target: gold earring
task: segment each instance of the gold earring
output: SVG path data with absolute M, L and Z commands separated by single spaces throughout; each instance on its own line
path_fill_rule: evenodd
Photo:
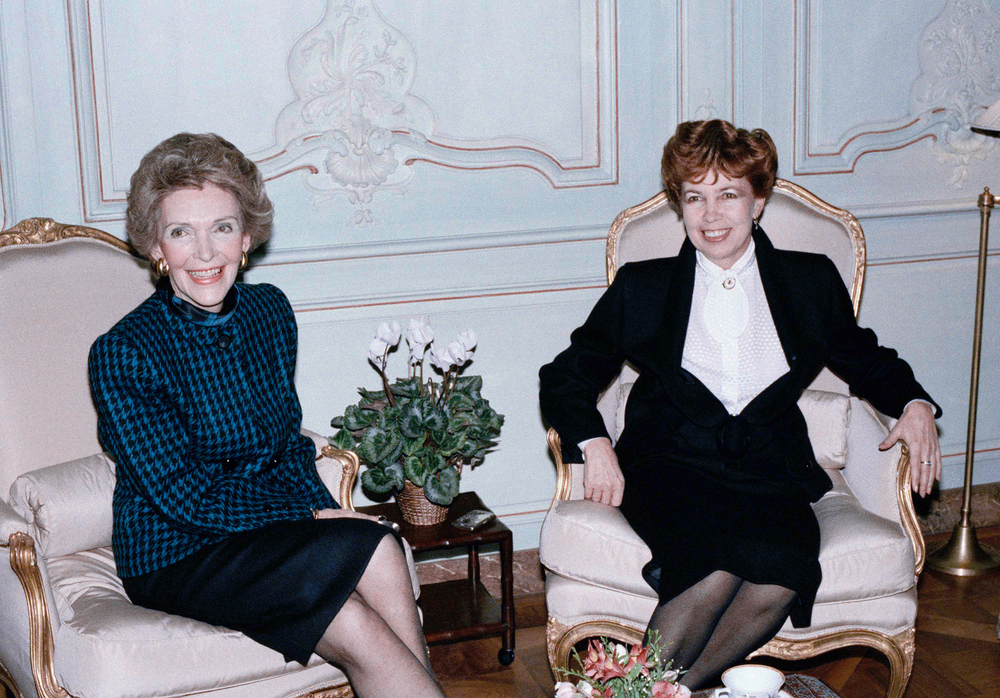
M 169 272 L 169 266 L 164 257 L 160 257 L 155 261 L 154 268 L 157 274 L 161 277 L 167 276 Z
M 248 265 L 248 254 L 244 251 L 241 255 L 239 268 L 240 270 L 245 269 Z

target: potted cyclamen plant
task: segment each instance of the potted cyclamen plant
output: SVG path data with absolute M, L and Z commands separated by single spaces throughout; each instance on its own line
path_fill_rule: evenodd
M 493 410 L 481 393 L 482 377 L 460 375 L 475 350 L 477 338 L 471 330 L 462 332 L 445 347 L 434 347 L 434 334 L 425 317 L 410 319 L 406 340 L 409 352 L 407 376 L 390 383 L 386 368 L 389 353 L 401 342 L 401 328 L 397 322 L 383 322 L 378 326 L 368 351 L 368 359 L 381 376 L 382 389 L 374 392 L 359 387 L 360 400 L 330 422 L 340 430 L 329 440 L 335 447 L 353 450 L 367 469 L 361 474 L 362 488 L 377 494 L 394 493 L 405 520 L 416 525 L 428 525 L 445 520 L 448 507 L 458 493 L 461 468 L 466 464 L 473 468 L 482 462 L 488 450 L 496 445 L 504 417 Z M 442 375 L 439 381 L 424 376 L 424 359 L 428 351 L 431 365 Z

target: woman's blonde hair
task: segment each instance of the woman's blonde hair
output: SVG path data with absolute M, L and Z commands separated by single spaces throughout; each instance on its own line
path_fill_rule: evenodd
M 125 225 L 130 242 L 139 253 L 148 258 L 157 238 L 162 202 L 167 195 L 179 189 L 202 188 L 207 182 L 229 192 L 236 198 L 240 211 L 242 232 L 250 237 L 252 250 L 266 241 L 272 230 L 274 208 L 266 193 L 263 178 L 257 166 L 230 142 L 213 133 L 203 134 L 180 133 L 161 142 L 144 156 L 132 177 L 128 194 Z

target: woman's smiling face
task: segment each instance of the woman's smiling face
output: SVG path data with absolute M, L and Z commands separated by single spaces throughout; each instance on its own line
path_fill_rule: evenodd
M 683 219 L 687 235 L 693 245 L 711 261 L 723 269 L 729 269 L 737 262 L 749 246 L 753 220 L 759 216 L 763 209 L 765 200 L 754 196 L 752 186 L 746 178 L 731 179 L 723 173 L 711 170 L 698 182 L 686 181 L 682 184 L 680 200 Z
M 186 188 L 173 191 L 164 198 L 161 205 L 157 241 L 151 249 L 152 260 L 164 258 L 169 266 L 169 279 L 175 294 L 189 303 L 210 312 L 219 312 L 226 295 L 236 280 L 242 254 L 250 249 L 250 237 L 244 234 L 241 227 L 241 211 L 234 194 L 207 182 L 202 188 Z

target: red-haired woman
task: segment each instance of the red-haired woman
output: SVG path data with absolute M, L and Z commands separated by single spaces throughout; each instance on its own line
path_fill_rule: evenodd
M 688 670 L 681 683 L 697 689 L 771 639 L 789 616 L 796 627 L 808 626 L 820 577 L 818 525 L 810 505 L 832 487 L 812 452 L 798 398 L 825 365 L 847 381 L 852 392 L 899 421 L 879 449 L 904 440 L 914 463 L 912 489 L 924 497 L 940 476 L 941 462 L 935 419 L 941 412 L 894 350 L 880 346 L 873 331 L 857 327 L 850 298 L 833 263 L 823 255 L 776 250 L 758 223 L 777 173 L 775 145 L 766 131 L 738 129 L 724 120 L 682 122 L 664 149 L 661 175 L 670 200 L 682 215 L 687 237 L 678 256 L 624 265 L 583 326 L 572 333 L 571 346 L 540 370 L 542 413 L 562 436 L 565 460 L 585 463 L 585 498 L 619 508 L 654 554 L 643 575 L 658 592 L 660 601 L 647 626 L 666 644 L 666 657 Z M 628 400 L 625 429 L 614 448 L 596 406 L 597 398 L 627 360 L 641 372 Z

